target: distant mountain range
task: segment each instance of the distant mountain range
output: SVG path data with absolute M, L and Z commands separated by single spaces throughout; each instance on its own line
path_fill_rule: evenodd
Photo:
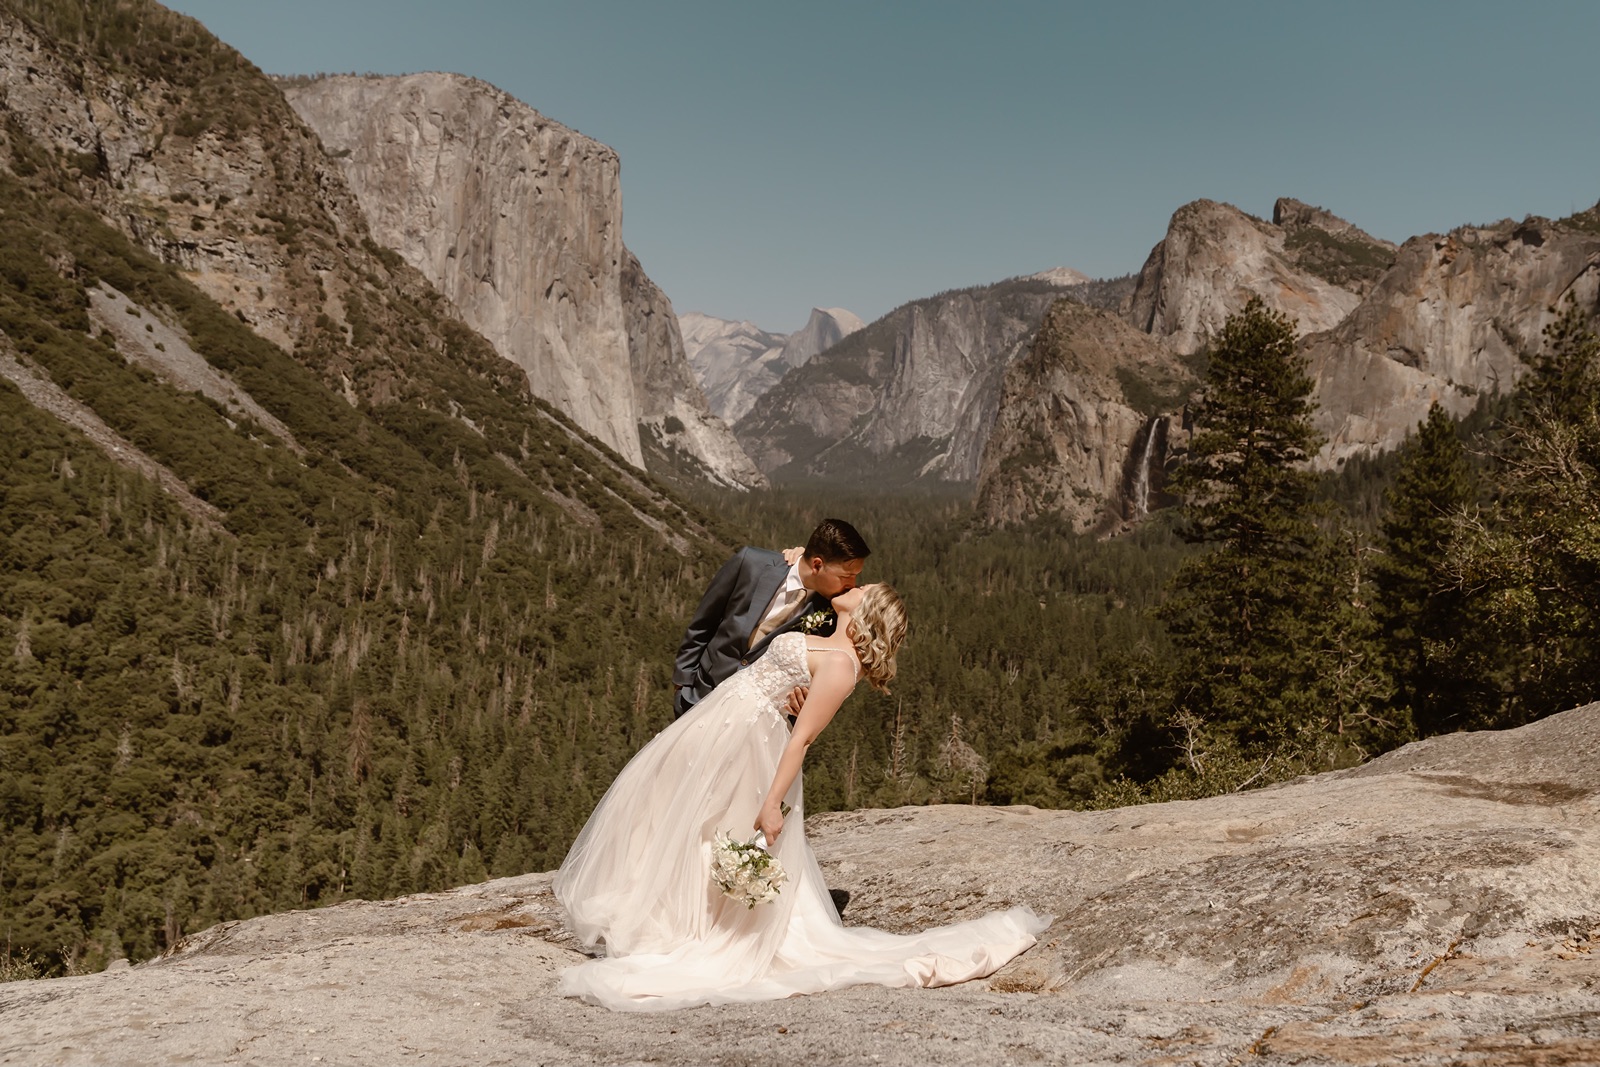
M 744 415 L 756 401 L 788 373 L 865 325 L 853 312 L 839 308 L 813 308 L 804 328 L 789 336 L 765 331 L 747 321 L 730 321 L 692 312 L 679 317 L 688 359 L 713 412 L 731 424 Z
M 983 446 L 995 417 L 1005 368 L 1026 350 L 1051 304 L 1076 293 L 1081 299 L 1119 299 L 1130 283 L 1083 283 L 1076 271 L 1059 270 L 946 293 L 905 304 L 831 347 L 766 391 L 734 426 L 740 440 L 757 464 L 775 481 L 837 480 L 888 487 L 924 479 L 970 483 L 977 478 Z

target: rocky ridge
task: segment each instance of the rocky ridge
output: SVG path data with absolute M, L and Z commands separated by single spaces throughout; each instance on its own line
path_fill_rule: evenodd
M 526 375 L 460 322 L 426 278 L 372 238 L 361 206 L 314 132 L 299 119 L 276 84 L 196 22 L 148 0 L 122 0 L 119 20 L 86 20 L 59 6 L 0 1 L 0 174 L 58 199 L 66 221 L 82 208 L 176 271 L 207 299 L 302 366 L 363 415 L 404 422 L 441 417 L 482 441 L 492 423 L 501 434 L 571 440 L 582 447 L 554 465 L 496 457 L 549 498 L 590 523 L 594 509 L 554 484 L 578 476 L 587 494 L 618 504 L 656 529 L 682 509 L 639 478 L 615 452 L 595 450 L 578 427 L 530 395 Z M 217 356 L 174 325 L 182 316 L 171 306 L 144 307 L 144 323 L 164 331 L 142 348 L 120 334 L 116 347 L 126 360 L 149 365 L 176 388 L 194 388 L 281 439 L 288 430 L 275 418 L 263 422 L 237 383 L 207 377 L 201 366 Z M 76 285 L 80 268 L 70 245 L 89 231 L 58 233 L 53 267 Z M 115 290 L 89 286 L 90 317 L 114 316 Z M 680 530 L 671 531 L 668 542 L 685 544 Z
M 479 80 L 451 74 L 426 73 L 396 77 L 328 77 L 285 81 L 284 94 L 339 163 L 379 243 L 393 249 L 438 287 L 469 324 L 527 373 L 531 388 L 638 467 L 645 464 L 641 434 L 656 443 L 658 456 L 679 453 L 723 484 L 745 487 L 760 480 L 729 431 L 709 411 L 668 329 L 644 338 L 629 334 L 668 304 L 623 244 L 619 159 L 613 150 L 555 122 L 515 98 Z M 664 396 L 641 389 L 636 372 L 641 357 L 651 366 L 674 365 L 651 381 L 674 392 Z
M 1391 242 L 1375 237 L 1325 209 L 1290 198 L 1280 198 L 1275 202 L 1272 223 L 1285 233 L 1285 250 L 1291 254 L 1298 268 L 1364 296 L 1394 262 L 1397 246 Z
M 194 78 L 211 75 L 212 93 L 181 81 L 165 82 L 161 66 L 148 56 L 149 68 L 120 65 L 82 44 L 58 40 L 7 5 L 0 7 L 0 96 L 5 114 L 25 136 L 76 163 L 80 195 L 109 222 L 164 261 L 180 265 L 195 285 L 285 350 L 316 343 L 314 320 L 322 312 L 345 328 L 346 293 L 363 291 L 361 272 L 387 277 L 387 266 L 360 245 L 366 231 L 356 200 L 331 170 L 314 134 L 298 121 L 277 92 L 241 57 L 210 39 L 196 23 L 148 4 L 149 35 L 196 33 L 210 42 L 199 47 Z M 394 377 L 348 351 L 329 351 L 323 371 L 350 378 L 362 392 L 386 397 L 395 386 Z
M 1106 319 L 1063 311 L 1042 325 L 1031 357 L 1009 370 L 979 474 L 976 510 L 987 524 L 1005 524 L 1054 513 L 1080 529 L 1115 530 L 1137 521 L 1161 502 L 1160 489 L 1172 450 L 1184 437 L 1182 405 L 1198 383 L 1182 358 L 1202 351 L 1211 335 L 1254 296 L 1293 319 L 1301 336 L 1340 323 L 1359 301 L 1358 288 L 1370 281 L 1370 258 L 1386 262 L 1392 248 L 1320 208 L 1283 198 L 1270 224 L 1226 204 L 1200 199 L 1177 210 L 1118 310 L 1141 342 L 1115 330 Z M 1129 405 L 1128 392 L 1138 393 L 1140 404 Z
M 1229 316 L 1240 310 L 1253 297 L 1260 297 L 1270 309 L 1289 315 L 1301 335 L 1333 327 L 1360 302 L 1357 293 L 1312 274 L 1289 247 L 1290 230 L 1250 216 L 1231 205 L 1199 199 L 1176 210 L 1163 240 L 1151 251 L 1123 313 L 1132 325 L 1168 343 L 1178 353 L 1199 351 Z M 1290 211 L 1298 232 L 1321 231 L 1316 222 L 1321 216 Z
M 1335 468 L 1350 457 L 1397 448 L 1435 402 L 1461 417 L 1488 396 L 1508 392 L 1542 344 L 1542 330 L 1570 298 L 1600 317 L 1600 230 L 1589 212 L 1561 222 L 1535 218 L 1412 238 L 1399 248 L 1322 209 L 1286 197 L 1276 202 L 1272 224 L 1210 200 L 1180 207 L 1120 309 L 1124 317 L 1177 355 L 1199 351 L 1219 324 L 1254 297 L 1295 319 L 1314 382 L 1315 424 L 1325 443 L 1312 463 L 1321 470 Z M 1148 451 L 1151 474 L 1158 481 L 1170 447 L 1148 427 L 1124 423 L 1120 433 L 1096 430 L 1069 448 L 1068 439 L 1087 430 L 1072 420 L 1038 423 L 1039 412 L 1070 410 L 1085 393 L 1107 388 L 1058 369 L 1051 375 L 1009 383 L 997 423 L 1010 428 L 992 462 L 986 460 L 978 492 L 980 514 L 992 524 L 1056 512 L 1081 526 L 1095 507 L 1093 484 L 1114 484 L 1085 471 L 1106 468 L 1135 448 Z M 1098 498 L 1101 512 L 1126 517 L 1131 482 Z M 1059 446 L 1029 450 L 1023 439 L 1059 436 Z M 1177 425 L 1183 413 L 1175 407 L 1159 412 L 1163 427 Z M 1086 458 L 1101 447 L 1111 450 L 1106 457 Z
M 709 1063 L 938 1063 L 1047 1062 L 1233 1064 L 1581 1065 L 1600 1061 L 1600 759 L 1590 741 L 1600 726 L 1597 704 L 1515 730 L 1430 737 L 1358 767 L 1232 796 L 1096 812 L 953 806 L 835 813 L 807 820 L 829 886 L 850 890 L 845 922 L 906 931 L 1024 902 L 1056 917 L 1039 944 L 988 980 L 936 991 L 860 988 L 784 1001 L 652 1015 L 617 1015 L 554 996 L 555 975 L 580 958 L 542 873 L 432 894 L 226 923 L 189 938 L 168 957 L 95 975 L 0 985 L 0 1062 L 277 1063 L 420 1060 Z

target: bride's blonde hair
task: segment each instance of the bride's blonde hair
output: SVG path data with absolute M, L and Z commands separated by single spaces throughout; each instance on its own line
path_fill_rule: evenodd
M 896 673 L 896 654 L 906 635 L 908 621 L 902 600 L 892 587 L 883 582 L 864 587 L 862 599 L 849 623 L 849 635 L 862 667 L 862 673 L 873 687 L 886 694 Z

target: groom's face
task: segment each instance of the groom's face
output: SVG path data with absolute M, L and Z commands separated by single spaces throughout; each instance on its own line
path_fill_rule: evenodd
M 802 582 L 807 588 L 830 599 L 856 586 L 865 562 L 859 559 L 839 562 L 825 562 L 818 556 L 802 562 L 801 570 Z

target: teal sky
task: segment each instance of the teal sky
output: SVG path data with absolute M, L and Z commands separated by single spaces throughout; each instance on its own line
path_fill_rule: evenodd
M 1315 202 L 1390 240 L 1508 217 L 1564 215 L 1600 201 L 1600 115 L 1594 81 L 1600 2 L 1338 2 L 894 3 L 528 2 L 524 0 L 180 0 L 176 4 L 269 73 L 457 71 L 487 80 L 621 154 L 625 240 L 680 312 L 696 310 L 785 332 L 800 327 L 812 305 L 848 307 L 869 321 L 910 298 L 1062 265 L 1105 277 L 1137 270 L 1178 205 L 1206 196 L 1267 217 L 1278 195 Z

